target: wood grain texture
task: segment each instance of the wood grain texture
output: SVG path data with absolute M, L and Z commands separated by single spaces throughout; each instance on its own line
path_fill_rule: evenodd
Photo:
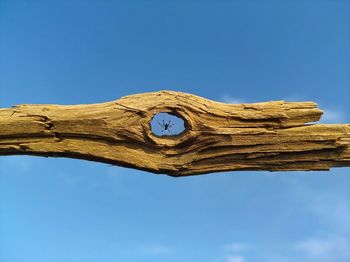
M 0 155 L 13 155 L 18 154 L 76 158 L 102 162 L 174 176 L 181 176 L 235 170 L 259 170 L 278 171 L 301 170 L 328 170 L 332 167 L 350 166 L 350 124 L 306 124 L 320 120 L 322 113 L 314 102 L 292 102 L 278 101 L 249 104 L 228 104 L 211 101 L 194 95 L 171 91 L 160 91 L 126 96 L 115 101 L 97 104 L 77 105 L 21 105 L 10 108 L 0 109 Z M 185 132 L 176 136 L 157 136 L 152 133 L 150 123 L 154 115 L 161 112 L 168 112 L 185 120 Z

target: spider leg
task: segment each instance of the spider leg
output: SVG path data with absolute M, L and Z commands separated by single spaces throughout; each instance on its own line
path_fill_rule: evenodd
M 157 122 L 159 125 L 160 126 L 164 128 L 164 125 L 158 121 Z

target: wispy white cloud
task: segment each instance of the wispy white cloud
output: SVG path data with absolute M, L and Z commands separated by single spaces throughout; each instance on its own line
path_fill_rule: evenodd
M 321 230 L 308 237 L 303 238 L 296 242 L 289 248 L 289 252 L 299 258 L 299 261 L 318 262 L 346 262 L 350 261 L 350 200 L 345 196 L 338 192 L 330 192 L 319 194 L 317 194 L 312 190 L 305 188 L 301 185 L 298 186 L 303 189 L 298 191 L 303 199 L 308 199 L 308 201 L 304 201 L 305 205 L 305 209 L 312 213 L 317 221 L 322 225 Z
M 230 95 L 227 94 L 223 96 L 221 100 L 226 103 L 233 104 L 237 104 L 244 103 L 244 101 L 243 100 L 239 98 L 233 97 Z
M 324 112 L 320 122 L 325 123 L 340 123 L 346 120 L 346 114 L 343 112 L 342 111 L 330 108 L 322 108 L 323 112 Z
M 284 97 L 282 100 L 290 102 L 302 102 L 307 101 L 310 99 L 306 99 L 299 95 L 292 95 L 290 96 Z
M 223 246 L 224 249 L 226 254 L 228 254 L 224 257 L 226 258 L 226 262 L 244 262 L 246 261 L 244 256 L 240 253 L 244 251 L 249 248 L 248 247 L 246 244 L 239 242 L 232 242 L 224 245 Z
M 174 247 L 168 245 L 162 244 L 149 244 L 151 245 L 146 245 L 141 247 L 140 249 L 141 253 L 148 255 L 157 256 L 167 255 L 171 254 L 175 251 Z
M 347 120 L 347 116 L 346 112 L 343 111 L 331 106 L 327 106 L 325 107 L 321 106 L 320 108 L 324 111 L 322 117 L 319 122 L 322 123 L 341 123 L 346 121 Z M 224 94 L 226 95 L 223 95 L 221 101 L 226 103 L 235 104 L 246 103 L 243 99 L 232 96 L 228 94 Z M 305 99 L 301 97 L 293 96 L 289 97 L 282 99 L 286 101 L 297 102 L 309 101 L 309 99 Z
M 248 249 L 252 250 L 260 255 L 262 261 L 280 262 L 307 261 L 308 262 L 346 262 L 350 261 L 350 199 L 345 195 L 338 191 L 319 192 L 309 188 L 302 184 L 296 184 L 298 195 L 303 204 L 300 208 L 305 209 L 305 213 L 312 216 L 318 225 L 314 228 L 308 228 L 312 232 L 308 235 L 300 236 L 299 239 L 285 243 L 277 244 L 276 248 L 269 250 L 265 248 L 262 253 L 260 246 L 253 246 L 235 242 L 224 245 L 225 250 L 227 251 L 226 262 L 245 261 L 246 257 L 241 253 Z
M 324 262 L 341 262 L 350 261 L 350 239 L 345 237 L 337 236 L 328 236 L 323 238 L 317 237 L 309 238 L 296 243 L 295 247 L 298 251 L 302 252 L 303 255 L 307 261 Z
M 244 257 L 240 255 L 230 255 L 226 257 L 226 262 L 244 262 L 246 261 Z
M 237 242 L 233 242 L 231 243 L 225 244 L 224 247 L 227 251 L 235 252 L 239 252 L 247 249 L 248 247 L 247 245 L 242 243 Z
M 319 105 L 319 107 L 323 112 L 323 114 L 319 122 L 320 123 L 341 123 L 347 120 L 347 113 L 344 111 L 336 108 L 337 105 L 331 105 L 327 104 L 329 105 Z M 301 102 L 308 101 L 311 99 L 306 99 L 302 97 L 298 96 L 289 96 L 282 100 L 293 102 Z

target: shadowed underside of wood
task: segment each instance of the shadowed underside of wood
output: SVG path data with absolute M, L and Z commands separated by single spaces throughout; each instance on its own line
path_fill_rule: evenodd
M 235 170 L 258 170 L 279 171 L 302 170 L 327 170 L 332 167 L 350 166 L 350 124 L 306 124 L 320 120 L 322 113 L 314 102 L 292 102 L 278 101 L 250 104 L 226 104 L 212 101 L 194 95 L 171 91 L 161 91 L 127 96 L 115 101 L 97 104 L 68 106 L 64 105 L 22 105 L 11 108 L 0 109 L 0 155 L 14 155 L 18 154 L 78 158 L 107 163 L 176 176 L 181 176 Z M 150 123 L 154 115 L 161 112 L 167 112 L 182 118 L 185 123 L 185 131 L 178 136 L 157 136 L 152 133 Z

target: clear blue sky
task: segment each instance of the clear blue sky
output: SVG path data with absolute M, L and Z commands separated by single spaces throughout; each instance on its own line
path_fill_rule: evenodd
M 230 102 L 240 101 L 251 102 L 281 99 L 294 101 L 315 100 L 326 112 L 324 122 L 350 122 L 350 1 L 333 0 L 259 1 L 198 1 L 164 0 L 124 1 L 37 1 L 0 0 L 0 107 L 9 107 L 16 104 L 37 103 L 76 104 L 110 101 L 129 94 L 166 89 L 184 91 L 215 100 Z M 177 179 L 103 164 L 71 159 L 10 156 L 0 158 L 0 262 L 7 262 L 159 262 L 294 262 L 350 262 L 350 168 L 334 169 L 329 172 L 293 172 L 283 173 L 253 172 L 233 172 Z

